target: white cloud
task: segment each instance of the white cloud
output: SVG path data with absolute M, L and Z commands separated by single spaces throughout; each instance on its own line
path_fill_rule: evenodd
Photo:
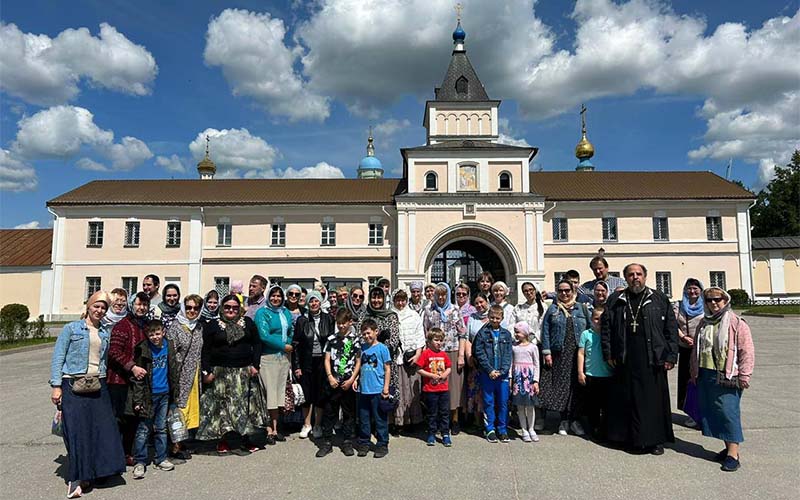
M 67 29 L 52 39 L 48 36 L 21 32 L 15 24 L 0 23 L 0 86 L 5 91 L 30 103 L 47 106 L 66 102 L 75 98 L 79 92 L 78 84 L 81 79 L 88 79 L 92 85 L 135 95 L 147 95 L 158 71 L 155 60 L 147 49 L 132 42 L 110 25 L 101 22 L 99 37 L 93 37 L 87 28 Z
M 326 162 L 320 162 L 315 165 L 298 169 L 296 169 L 289 167 L 282 172 L 278 172 L 276 177 L 291 179 L 292 178 L 345 178 L 344 174 L 340 168 L 331 165 Z
M 94 116 L 85 108 L 61 105 L 43 110 L 29 117 L 23 117 L 18 123 L 19 128 L 16 139 L 12 145 L 12 150 L 22 157 L 31 159 L 50 158 L 68 159 L 88 150 L 101 157 L 110 161 L 112 170 L 130 170 L 153 156 L 147 145 L 139 139 L 127 136 L 122 138 L 120 142 L 114 143 L 114 132 L 99 128 L 94 122 Z M 88 158 L 83 158 L 76 163 L 81 168 L 92 170 L 99 170 L 107 168 L 96 161 Z
M 84 170 L 95 171 L 106 171 L 110 170 L 103 164 L 89 158 L 84 157 L 79 159 L 75 163 L 76 167 Z
M 22 224 L 17 225 L 12 229 L 39 229 L 40 225 L 39 221 L 30 221 L 30 222 Z
M 176 173 L 184 173 L 188 171 L 182 159 L 174 154 L 169 157 L 159 156 L 156 157 L 155 162 L 158 166 L 163 167 L 166 171 Z
M 218 174 L 224 178 L 228 176 L 238 177 L 240 170 L 245 171 L 271 171 L 274 164 L 280 155 L 278 150 L 260 137 L 252 135 L 246 128 L 218 130 L 213 128 L 209 128 L 197 134 L 195 140 L 190 143 L 189 149 L 194 159 L 198 161 L 205 156 L 206 136 L 210 136 L 210 156 L 218 168 Z M 224 171 L 234 171 L 227 174 Z M 253 175 L 260 175 L 256 172 Z
M 528 147 L 532 146 L 523 138 L 516 138 L 517 132 L 511 128 L 510 121 L 506 118 L 500 118 L 498 121 L 499 133 L 497 142 L 501 144 L 505 144 L 513 146 Z
M 0 191 L 12 191 L 16 192 L 25 191 L 30 191 L 36 189 L 38 182 L 37 176 L 33 167 L 14 156 L 12 152 L 4 149 L 0 149 Z
M 392 118 L 373 126 L 374 134 L 376 138 L 380 137 L 387 139 L 400 131 L 408 128 L 411 124 L 408 119 L 399 120 Z
M 302 53 L 303 48 L 297 45 L 290 47 L 285 44 L 286 28 L 281 19 L 273 18 L 267 13 L 262 14 L 236 9 L 226 9 L 218 16 L 211 19 L 208 26 L 204 59 L 208 66 L 220 66 L 226 79 L 231 87 L 234 95 L 251 97 L 271 114 L 288 117 L 292 121 L 307 119 L 321 121 L 328 117 L 330 112 L 328 98 L 310 91 L 303 77 L 293 67 Z

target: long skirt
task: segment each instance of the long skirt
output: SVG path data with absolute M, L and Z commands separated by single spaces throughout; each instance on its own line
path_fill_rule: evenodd
M 180 409 L 187 427 L 187 429 L 195 429 L 199 427 L 200 421 L 200 398 L 199 367 L 195 374 L 193 383 L 189 393 L 186 406 Z
M 715 371 L 701 368 L 699 372 L 697 382 L 702 431 L 704 436 L 713 437 L 727 442 L 740 443 L 744 441 L 741 423 L 740 402 L 742 393 L 742 389 L 723 387 L 717 384 Z
M 68 453 L 69 463 L 67 481 L 87 481 L 124 473 L 126 467 L 124 454 L 105 379 L 101 379 L 101 390 L 95 393 L 85 394 L 74 394 L 71 389 L 72 379 L 62 379 L 62 413 L 64 438 Z
M 200 428 L 197 434 L 197 439 L 202 440 L 222 439 L 228 432 L 235 432 L 242 436 L 253 434 L 266 427 L 267 410 L 266 405 L 266 393 L 258 376 L 250 377 L 248 367 L 224 367 L 218 366 L 213 369 L 214 381 L 203 393 L 200 400 L 201 412 Z
M 416 371 L 416 365 L 405 364 L 397 366 L 398 374 L 399 403 L 394 413 L 394 424 L 401 425 L 417 424 L 423 421 L 423 415 L 420 402 L 421 394 L 421 378 Z
M 310 373 L 303 372 L 298 382 L 302 387 L 306 402 L 301 406 L 308 407 L 311 405 L 319 406 L 322 394 L 323 383 L 327 383 L 326 380 L 324 365 L 324 356 L 314 356 L 312 359 L 312 368 Z
M 577 345 L 573 330 L 568 326 L 561 352 L 552 352 L 552 367 L 542 367 L 540 376 L 541 382 L 541 392 L 540 399 L 543 409 L 561 412 L 566 418 L 573 419 L 578 415 L 579 392 L 577 380 Z
M 267 393 L 267 408 L 271 410 L 285 407 L 286 384 L 288 377 L 290 368 L 290 364 L 287 356 L 282 353 L 262 355 L 261 362 L 260 376 Z
M 451 362 L 451 370 L 448 381 L 449 385 L 450 403 L 450 410 L 456 410 L 465 405 L 464 396 L 464 382 L 465 374 L 463 368 L 460 372 L 457 368 L 458 356 L 458 351 L 451 351 L 446 353 Z
M 465 381 L 465 406 L 467 413 L 471 413 L 482 414 L 483 408 L 483 401 L 481 388 L 478 379 L 479 370 L 473 366 L 469 366 L 465 368 L 466 372 Z
M 690 362 L 693 350 L 691 347 L 687 347 L 679 346 L 679 352 L 677 385 L 677 408 L 684 411 L 688 414 L 684 407 L 686 402 L 687 392 L 687 387 L 690 377 Z

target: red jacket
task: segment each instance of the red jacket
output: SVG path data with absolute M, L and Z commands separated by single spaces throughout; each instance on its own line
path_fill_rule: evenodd
M 133 357 L 135 346 L 147 337 L 144 332 L 130 314 L 128 316 L 117 323 L 114 327 L 111 333 L 110 344 L 108 356 L 107 383 L 124 385 L 129 383 L 131 375 L 130 371 L 134 365 Z

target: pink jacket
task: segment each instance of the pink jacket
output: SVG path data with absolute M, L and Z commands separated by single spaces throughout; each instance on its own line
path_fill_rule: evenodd
M 725 369 L 726 378 L 730 378 L 738 375 L 741 380 L 749 384 L 754 366 L 754 345 L 748 324 L 734 313 L 730 311 L 730 324 L 728 332 L 728 348 Z M 696 380 L 699 366 L 699 342 L 695 342 L 690 364 L 690 372 L 692 380 Z M 697 328 L 695 339 L 699 338 L 700 332 L 705 326 L 705 320 L 701 320 Z

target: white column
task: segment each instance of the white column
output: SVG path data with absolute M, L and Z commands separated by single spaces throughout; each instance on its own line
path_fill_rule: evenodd
M 447 193 L 453 193 L 457 192 L 457 168 L 456 161 L 452 160 L 448 160 L 447 165 L 447 172 L 448 186 Z
M 424 270 L 417 269 L 416 242 L 416 211 L 408 211 L 408 266 L 410 270 L 420 273 L 424 273 Z
M 753 287 L 752 270 L 751 241 L 749 219 L 749 205 L 742 204 L 737 206 L 737 233 L 741 282 L 741 288 L 746 291 L 751 299 L 754 295 Z
M 534 256 L 534 243 L 533 230 L 534 214 L 532 210 L 526 209 L 524 213 L 525 239 L 525 249 L 526 253 L 525 268 L 525 273 L 531 273 L 535 265 Z
M 783 253 L 781 250 L 771 250 L 769 253 L 769 266 L 771 285 L 771 293 L 776 295 L 786 293 L 785 285 L 784 264 L 785 263 Z
M 398 264 L 399 269 L 401 272 L 409 269 L 408 260 L 408 254 L 409 250 L 408 243 L 408 218 L 406 210 L 398 210 L 397 213 L 398 217 L 397 222 L 397 237 L 395 240 L 397 246 Z
M 190 218 L 189 257 L 188 290 L 192 293 L 200 293 L 201 289 L 202 248 L 202 238 L 203 226 L 201 212 L 191 214 Z
M 545 268 L 544 257 L 544 237 L 543 230 L 544 226 L 543 219 L 543 212 L 541 208 L 538 208 L 535 213 L 536 229 L 536 261 L 537 271 L 543 272 Z
M 489 180 L 490 173 L 489 164 L 487 160 L 484 159 L 479 161 L 478 169 L 479 179 L 478 177 L 479 185 L 479 191 L 483 193 L 489 192 Z
M 53 244 L 51 252 L 51 257 L 53 268 L 52 278 L 50 290 L 52 291 L 52 296 L 50 312 L 51 316 L 60 314 L 61 308 L 63 288 L 63 253 L 65 230 L 65 219 L 57 215 L 56 216 L 53 229 Z

